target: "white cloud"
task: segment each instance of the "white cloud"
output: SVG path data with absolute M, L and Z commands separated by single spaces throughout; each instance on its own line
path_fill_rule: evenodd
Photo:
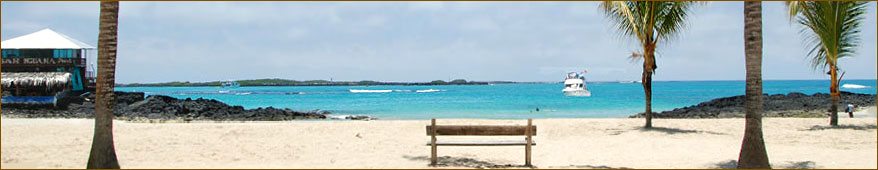
M 387 22 L 387 18 L 382 16 L 374 15 L 372 16 L 370 16 L 363 21 L 363 25 L 365 26 L 372 27 L 377 27 L 382 26 Z
M 19 21 L 2 22 L 2 27 L 4 30 L 4 32 L 8 31 L 13 32 L 20 34 L 21 35 L 11 35 L 14 36 L 18 36 L 26 34 L 31 32 L 35 32 L 42 29 L 48 28 L 47 25 L 40 23 L 27 21 L 23 21 L 19 20 Z M 7 34 L 4 34 L 3 40 L 10 39 L 14 37 L 8 37 L 4 36 Z
M 49 18 L 58 16 L 73 17 L 90 17 L 97 18 L 99 11 L 97 10 L 81 10 L 83 9 L 100 7 L 98 2 L 52 2 L 50 3 L 46 2 L 44 3 L 32 3 L 24 4 L 19 7 L 22 14 L 37 18 Z
M 406 2 L 409 4 L 409 8 L 413 10 L 424 10 L 433 11 L 442 10 L 444 7 L 444 2 L 440 1 L 415 1 L 413 2 Z
M 567 10 L 569 14 L 573 16 L 592 17 L 603 17 L 603 14 L 598 10 L 598 6 L 599 2 L 586 2 L 588 3 L 573 4 L 569 5 Z
M 482 80 L 554 81 L 569 71 L 590 69 L 589 80 L 639 80 L 642 63 L 629 61 L 627 57 L 638 48 L 632 39 L 619 37 L 596 6 L 600 2 L 122 2 L 120 12 L 120 51 L 118 79 L 120 83 L 174 81 L 198 81 L 276 77 L 295 79 L 378 80 L 423 81 L 452 78 L 462 78 Z M 657 80 L 681 80 L 742 79 L 743 71 L 742 2 L 713 2 L 695 10 L 689 26 L 678 39 L 661 45 Z M 4 39 L 38 30 L 38 27 L 50 27 L 89 43 L 96 44 L 98 3 L 16 2 L 2 2 L 2 35 Z M 769 79 L 815 79 L 824 77 L 808 68 L 797 27 L 788 23 L 782 2 L 765 2 L 764 7 L 764 78 Z M 867 21 L 863 28 L 863 44 L 858 56 L 840 61 L 848 73 L 846 78 L 864 78 L 875 77 L 875 20 L 875 3 L 870 3 Z M 32 15 L 22 11 L 42 7 Z
M 292 39 L 298 39 L 307 35 L 309 31 L 307 29 L 301 28 L 291 28 L 286 31 L 286 37 Z
M 486 8 L 491 5 L 495 5 L 504 3 L 504 2 L 497 2 L 477 1 L 456 1 L 452 2 L 449 2 L 450 9 L 454 11 L 477 11 Z M 505 3 L 509 3 L 510 2 L 506 2 Z
M 487 17 L 483 17 L 475 16 L 477 17 L 466 19 L 460 24 L 462 30 L 479 31 L 497 31 L 499 28 L 498 24 L 492 19 L 491 19 Z

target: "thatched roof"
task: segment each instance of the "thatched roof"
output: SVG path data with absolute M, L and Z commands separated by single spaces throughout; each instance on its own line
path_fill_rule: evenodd
M 3 88 L 21 87 L 30 88 L 64 88 L 70 84 L 71 78 L 72 73 L 64 72 L 2 72 L 0 75 L 0 82 Z

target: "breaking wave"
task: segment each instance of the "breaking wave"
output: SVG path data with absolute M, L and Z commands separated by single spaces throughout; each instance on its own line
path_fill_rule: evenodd
M 855 84 L 846 84 L 842 85 L 842 88 L 853 89 L 869 88 L 871 86 L 867 86 Z

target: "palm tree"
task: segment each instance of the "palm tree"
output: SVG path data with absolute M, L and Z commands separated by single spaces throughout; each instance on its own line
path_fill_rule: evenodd
M 95 125 L 93 141 L 87 165 L 88 169 L 120 169 L 115 152 L 112 133 L 113 109 L 115 105 L 115 99 L 113 94 L 115 82 L 115 70 L 117 38 L 118 15 L 119 1 L 100 1 L 99 31 L 98 48 L 99 48 L 98 59 L 98 72 L 96 84 Z
M 839 89 L 840 79 L 838 75 L 839 67 L 837 62 L 839 58 L 850 57 L 854 55 L 856 47 L 859 43 L 859 28 L 864 19 L 864 15 L 866 11 L 866 2 L 856 1 L 796 1 L 786 3 L 789 10 L 789 17 L 804 27 L 801 32 L 806 38 L 806 40 L 812 47 L 809 53 L 812 61 L 812 65 L 814 69 L 822 69 L 824 72 L 828 67 L 831 84 L 830 88 L 831 98 L 831 104 L 830 113 L 831 115 L 830 126 L 838 126 L 838 106 L 840 98 Z
M 652 94 L 652 77 L 657 67 L 655 59 L 655 52 L 660 41 L 666 41 L 670 40 L 684 27 L 686 19 L 694 2 L 690 1 L 605 1 L 600 5 L 608 18 L 612 20 L 619 31 L 626 36 L 632 37 L 637 39 L 641 48 L 641 53 L 635 53 L 630 57 L 634 58 L 643 59 L 642 85 L 645 93 L 646 104 L 645 113 L 646 121 L 645 128 L 652 128 L 651 98 Z
M 761 117 L 762 119 L 763 106 L 762 83 L 761 71 L 762 63 L 762 26 L 761 1 L 746 1 L 744 7 L 744 23 L 745 55 L 746 70 L 745 107 L 746 117 L 745 132 L 737 166 L 738 169 L 771 169 L 769 162 L 763 138 Z

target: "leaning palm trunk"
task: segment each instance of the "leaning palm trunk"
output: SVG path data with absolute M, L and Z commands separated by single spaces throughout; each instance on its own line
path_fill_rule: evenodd
M 95 124 L 94 134 L 92 146 L 87 165 L 88 169 L 120 169 L 115 152 L 112 132 L 113 108 L 115 105 L 114 91 L 115 79 L 115 69 L 117 38 L 118 15 L 119 1 L 102 1 L 100 7 L 99 39 L 98 74 L 96 82 Z
M 744 8 L 745 27 L 744 31 L 745 45 L 746 80 L 745 95 L 745 107 L 746 117 L 745 132 L 739 157 L 737 167 L 739 169 L 767 169 L 771 168 L 769 162 L 764 142 L 761 121 L 763 109 L 762 80 L 761 74 L 762 60 L 762 36 L 761 1 L 746 1 Z
M 831 83 L 830 88 L 831 97 L 830 120 L 830 126 L 838 126 L 838 105 L 841 97 L 839 93 L 839 79 L 838 72 L 840 68 L 837 62 L 839 58 L 849 57 L 853 56 L 859 43 L 859 28 L 864 19 L 864 15 L 866 12 L 866 2 L 856 1 L 793 1 L 787 3 L 790 18 L 795 19 L 798 24 L 804 26 L 802 33 L 806 37 L 806 41 L 812 45 L 809 55 L 811 57 L 813 69 L 829 69 L 830 79 Z

